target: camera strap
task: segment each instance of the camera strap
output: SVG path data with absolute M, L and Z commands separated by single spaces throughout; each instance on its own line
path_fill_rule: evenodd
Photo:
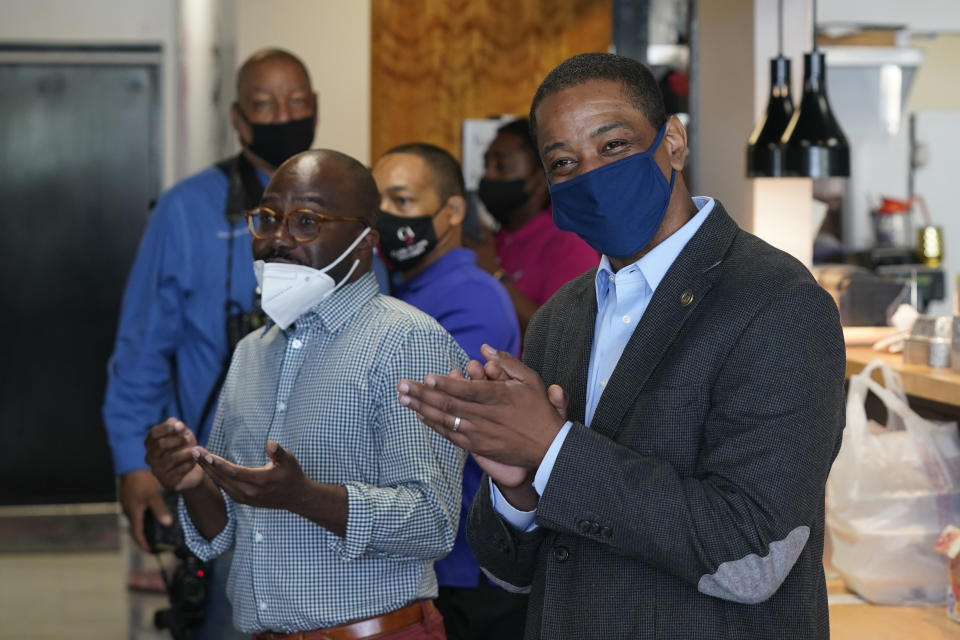
M 232 299 L 232 277 L 234 246 L 235 238 L 233 228 L 242 217 L 244 212 L 254 208 L 259 204 L 264 188 L 252 163 L 242 153 L 221 161 L 215 165 L 228 179 L 228 189 L 224 212 L 228 225 L 228 240 L 225 285 L 226 289 L 225 306 L 225 315 L 228 325 L 226 329 L 228 344 L 228 353 L 221 366 L 221 370 L 215 383 L 208 393 L 197 427 L 202 429 L 215 405 L 228 371 L 231 358 L 236 345 L 229 326 L 230 318 L 234 310 L 242 314 L 246 311 L 240 304 Z

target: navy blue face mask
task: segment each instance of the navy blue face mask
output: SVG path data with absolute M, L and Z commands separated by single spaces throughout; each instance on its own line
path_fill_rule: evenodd
M 673 188 L 676 170 L 672 170 L 669 183 L 653 157 L 665 133 L 665 123 L 649 149 L 603 166 L 572 179 L 550 187 L 554 222 L 558 228 L 574 232 L 597 251 L 609 257 L 620 258 L 633 256 L 650 243 L 664 218 Z

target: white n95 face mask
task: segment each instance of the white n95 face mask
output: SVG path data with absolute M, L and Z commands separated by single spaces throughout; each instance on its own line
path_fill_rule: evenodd
M 272 262 L 254 261 L 254 271 L 257 282 L 261 290 L 261 308 L 282 329 L 286 329 L 305 312 L 327 298 L 348 281 L 358 265 L 360 260 L 355 260 L 349 271 L 338 284 L 327 272 L 341 262 L 371 230 L 368 226 L 340 256 L 321 270 L 302 265 Z

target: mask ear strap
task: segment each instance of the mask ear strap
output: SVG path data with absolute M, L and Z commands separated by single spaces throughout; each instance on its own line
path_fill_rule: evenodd
M 364 230 L 338 257 L 338 258 L 319 271 L 324 274 L 341 262 L 343 258 L 356 248 L 366 235 L 371 231 L 371 227 L 367 226 Z
M 338 290 L 347 283 L 359 264 L 359 260 L 355 258 L 355 260 L 348 272 L 340 282 L 336 284 L 334 288 L 326 295 L 331 295 Z
M 659 147 L 665 135 L 667 123 L 666 125 L 666 121 L 661 127 L 658 132 L 657 136 L 652 144 L 648 150 L 644 152 L 644 155 L 650 154 L 652 155 Z M 671 187 L 672 185 L 672 178 L 671 180 Z

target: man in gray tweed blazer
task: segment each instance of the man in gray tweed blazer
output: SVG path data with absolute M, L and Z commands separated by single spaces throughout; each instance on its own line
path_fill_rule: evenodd
M 586 54 L 568 59 L 547 76 L 532 101 L 531 124 L 550 184 L 557 226 L 575 231 L 603 255 L 600 266 L 563 286 L 535 316 L 526 334 L 522 363 L 486 347 L 487 365 L 472 362 L 469 381 L 454 373 L 398 383 L 399 400 L 450 441 L 472 452 L 488 475 L 469 515 L 468 535 L 481 566 L 506 589 L 531 592 L 526 638 L 818 639 L 830 636 L 822 559 L 825 481 L 839 446 L 843 420 L 844 346 L 836 306 L 799 262 L 740 229 L 716 200 L 690 196 L 680 174 L 686 155 L 686 133 L 676 118 L 667 118 L 654 78 L 643 64 L 611 54 Z

